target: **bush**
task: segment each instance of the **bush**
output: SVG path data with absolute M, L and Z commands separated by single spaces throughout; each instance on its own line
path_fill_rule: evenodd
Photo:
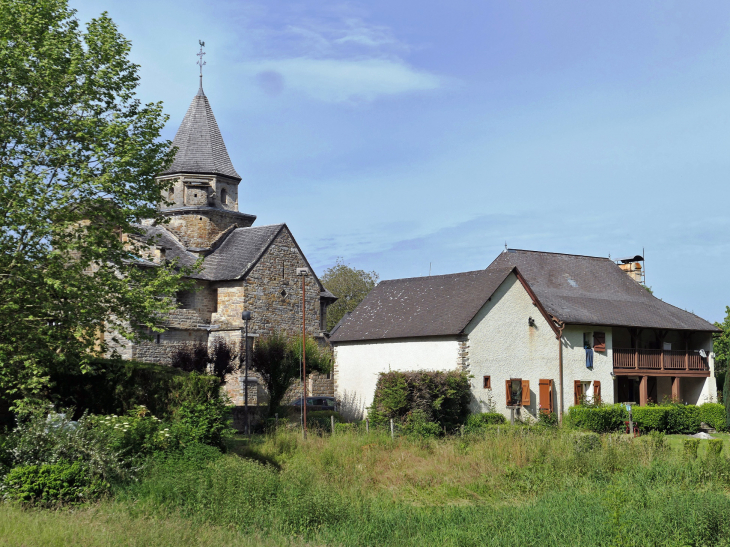
M 698 448 L 700 443 L 700 439 L 685 439 L 683 445 L 685 457 L 689 459 L 697 459 Z
M 667 429 L 667 421 L 668 407 L 662 406 L 651 406 L 643 407 L 636 406 L 632 408 L 633 422 L 644 432 L 655 431 L 665 432 Z
M 317 428 L 326 431 L 331 431 L 331 417 L 334 417 L 336 426 L 340 422 L 345 422 L 345 420 L 337 411 L 309 411 L 307 414 L 307 424 L 309 428 Z
M 231 408 L 218 396 L 207 401 L 201 402 L 184 402 L 176 411 L 171 428 L 171 435 L 175 443 L 183 447 L 193 443 L 198 443 L 213 446 L 225 451 L 227 440 L 234 434 L 234 430 L 230 427 Z
M 700 417 L 700 408 L 694 405 L 671 404 L 666 406 L 667 410 L 666 420 L 668 433 L 687 434 L 693 434 L 699 431 L 701 422 Z
M 726 411 L 724 405 L 717 403 L 705 403 L 699 406 L 700 412 L 700 420 L 708 425 L 718 431 L 723 431 L 727 429 L 726 416 Z
M 568 425 L 581 429 L 585 429 L 600 433 L 613 431 L 617 431 L 625 427 L 624 423 L 628 418 L 628 414 L 624 406 L 620 404 L 614 404 L 612 405 L 582 406 L 582 405 L 570 407 L 568 413 Z
M 593 451 L 601 447 L 601 439 L 599 434 L 592 432 L 588 433 L 578 433 L 573 436 L 573 441 L 574 451 L 576 455 L 583 455 Z
M 506 423 L 506 418 L 501 413 L 493 412 L 489 412 L 485 413 L 478 413 L 470 414 L 466 420 L 465 429 L 466 432 L 473 432 L 484 431 L 490 425 L 498 425 Z
M 718 456 L 722 453 L 723 443 L 722 439 L 712 439 L 708 441 L 707 449 L 708 447 L 708 454 L 712 457 Z
M 79 461 L 71 463 L 64 461 L 52 464 L 30 465 L 18 466 L 11 470 L 4 479 L 4 485 L 2 489 L 4 499 L 38 505 L 50 505 L 58 503 L 80 503 L 98 498 L 107 490 L 108 484 L 93 475 L 87 465 Z
M 387 423 L 390 418 L 404 424 L 409 414 L 417 410 L 422 412 L 427 422 L 437 423 L 442 430 L 453 431 L 466 421 L 469 414 L 469 407 L 471 396 L 470 382 L 466 373 L 454 371 L 446 372 L 396 372 L 380 373 L 378 380 L 372 406 L 369 415 L 374 424 Z
M 404 424 L 401 430 L 407 436 L 419 438 L 434 438 L 440 436 L 443 432 L 438 423 L 428 421 L 426 414 L 420 410 L 415 410 L 407 416 Z

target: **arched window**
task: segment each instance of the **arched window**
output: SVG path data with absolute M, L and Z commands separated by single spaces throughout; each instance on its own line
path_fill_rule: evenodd
M 221 202 L 223 205 L 227 204 L 227 192 L 225 188 L 221 190 Z

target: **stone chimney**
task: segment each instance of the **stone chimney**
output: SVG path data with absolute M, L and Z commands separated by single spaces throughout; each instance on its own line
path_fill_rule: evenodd
M 644 258 L 640 255 L 635 255 L 635 256 L 623 258 L 616 261 L 618 266 L 631 278 L 640 284 L 644 284 L 644 266 L 643 268 Z

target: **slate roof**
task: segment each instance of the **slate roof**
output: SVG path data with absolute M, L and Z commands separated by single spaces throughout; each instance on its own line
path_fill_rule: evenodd
M 500 254 L 487 269 L 501 270 L 516 266 L 546 311 L 565 323 L 681 330 L 710 331 L 714 332 L 719 330 L 708 321 L 656 298 L 630 277 L 608 258 L 519 250 L 509 250 Z
M 235 229 L 211 254 L 205 257 L 203 270 L 201 278 L 214 281 L 238 279 L 254 266 L 285 225 L 280 224 L 255 227 L 241 228 Z
M 191 103 L 171 145 L 178 148 L 173 164 L 162 174 L 190 173 L 197 174 L 212 174 L 223 175 L 240 181 L 241 179 L 232 164 L 210 104 L 201 87 Z
M 391 280 L 380 282 L 345 320 L 340 323 L 329 339 L 333 342 L 338 342 L 447 335 L 455 335 L 461 333 L 470 321 L 513 269 L 507 267 L 445 275 Z

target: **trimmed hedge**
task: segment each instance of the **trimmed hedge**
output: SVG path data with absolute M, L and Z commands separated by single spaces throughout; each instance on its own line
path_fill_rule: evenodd
M 465 431 L 469 432 L 473 432 L 485 430 L 490 425 L 498 425 L 506 423 L 506 419 L 503 414 L 495 412 L 490 412 L 486 413 L 475 413 L 468 416 L 465 426 Z
M 654 431 L 667 432 L 667 417 L 670 407 L 664 406 L 649 406 L 643 407 L 635 406 L 632 410 L 632 415 L 634 422 L 641 431 Z
M 569 424 L 580 429 L 585 429 L 599 433 L 616 431 L 624 427 L 624 423 L 628 418 L 628 413 L 623 405 L 619 404 L 611 405 L 589 406 L 574 406 L 569 408 L 568 415 Z
M 425 371 L 409 372 L 392 372 L 379 374 L 372 406 L 369 415 L 374 424 L 385 423 L 391 418 L 400 423 L 406 423 L 413 412 L 420 411 L 420 419 L 438 424 L 440 430 L 454 431 L 460 425 L 464 423 L 469 415 L 469 406 L 471 398 L 471 388 L 467 373 L 454 371 L 444 372 L 429 372 Z
M 726 410 L 723 404 L 715 403 L 705 403 L 699 406 L 700 412 L 700 420 L 718 431 L 725 431 L 728 427 L 726 420 Z

